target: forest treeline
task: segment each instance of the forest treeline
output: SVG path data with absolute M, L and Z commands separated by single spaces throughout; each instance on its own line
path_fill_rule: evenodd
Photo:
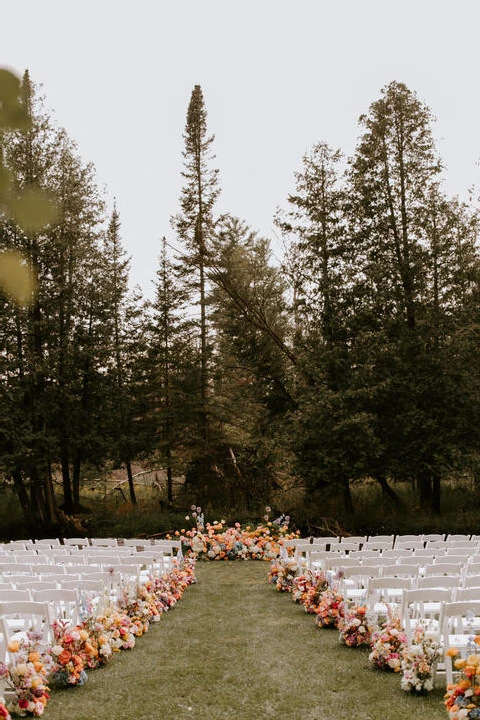
M 478 206 L 449 196 L 443 187 L 444 169 L 434 144 L 432 113 L 404 83 L 390 82 L 359 120 L 359 136 L 351 159 L 320 141 L 299 160 L 291 196 L 280 199 L 275 221 L 286 247 L 281 267 L 272 263 L 269 241 L 235 216 L 216 212 L 221 185 L 201 86 L 193 87 L 184 130 L 183 187 L 177 208 L 170 209 L 172 234 L 158 246 L 154 299 L 147 302 L 138 289 L 129 291 L 129 259 L 122 244 L 119 208 L 108 211 L 91 164 L 85 164 L 66 131 L 55 124 L 27 71 L 18 85 L 18 103 L 26 123 L 0 122 L 0 251 L 17 251 L 32 278 L 27 301 L 19 302 L 6 287 L 0 296 L 2 376 L 0 422 L 1 473 L 14 487 L 25 516 L 39 526 L 54 527 L 59 521 L 59 504 L 67 515 L 80 511 L 82 478 L 88 470 L 123 465 L 128 473 L 131 502 L 136 501 L 132 462 L 166 469 L 168 502 L 173 502 L 173 478 L 183 475 L 197 502 L 241 509 L 268 503 L 278 487 L 297 487 L 313 499 L 326 492 L 341 496 L 345 513 L 354 511 L 350 484 L 361 478 L 372 477 L 393 500 L 401 502 L 394 488 L 399 481 L 413 483 L 422 509 L 440 513 L 442 480 L 455 474 L 479 477 L 480 375 Z M 47 193 L 56 210 L 42 225 L 19 223 L 15 208 L 29 190 Z M 56 476 L 61 476 L 62 493 L 55 490 Z

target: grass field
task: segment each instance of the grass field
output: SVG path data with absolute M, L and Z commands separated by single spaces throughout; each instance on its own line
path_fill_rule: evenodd
M 45 712 L 45 720 L 89 720 L 100 717 L 104 720 L 255 720 L 266 718 L 293 720 L 402 720 L 413 718 L 425 720 L 446 720 L 442 684 L 426 697 L 413 697 L 400 690 L 400 676 L 373 670 L 368 664 L 368 650 L 348 648 L 338 642 L 338 631 L 317 628 L 312 617 L 292 601 L 290 594 L 279 593 L 267 583 L 268 563 L 257 561 L 197 563 L 198 584 L 189 587 L 178 606 L 168 613 L 141 638 L 133 650 L 121 652 L 105 667 L 91 672 L 85 687 L 54 691 Z

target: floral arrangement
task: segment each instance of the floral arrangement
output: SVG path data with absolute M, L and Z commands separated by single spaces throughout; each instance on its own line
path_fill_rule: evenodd
M 343 614 L 344 604 L 342 594 L 332 588 L 328 588 L 320 594 L 320 599 L 315 611 L 316 615 L 315 622 L 318 627 L 333 627 L 337 628 Z
M 52 625 L 53 643 L 49 649 L 42 641 L 42 635 L 33 632 L 27 633 L 24 639 L 10 641 L 7 648 L 10 658 L 8 664 L 0 663 L 0 677 L 12 693 L 12 700 L 6 703 L 0 697 L 0 719 L 12 720 L 10 713 L 24 717 L 28 715 L 41 716 L 49 698 L 49 688 L 80 686 L 87 680 L 87 671 L 108 663 L 114 652 L 134 648 L 136 639 L 147 631 L 150 623 L 159 620 L 162 613 L 175 606 L 187 587 L 195 581 L 195 559 L 188 559 L 181 562 L 176 560 L 169 575 L 159 578 L 151 578 L 144 584 L 139 585 L 126 583 L 115 607 L 110 603 L 101 615 L 94 615 L 94 603 L 83 604 L 83 622 L 74 627 L 67 621 L 56 620 Z
M 8 688 L 12 691 L 12 700 L 7 703 L 5 717 L 9 717 L 9 712 L 22 717 L 29 715 L 36 717 L 42 716 L 49 697 L 48 677 L 51 672 L 51 657 L 47 652 L 42 640 L 41 634 L 34 632 L 28 632 L 19 640 L 12 640 L 8 643 L 7 649 L 12 661 L 7 665 L 0 662 L 0 678 L 4 679 Z
M 454 665 L 462 673 L 459 681 L 448 686 L 444 701 L 449 716 L 449 720 L 480 720 L 480 685 L 477 679 L 480 675 L 480 655 L 475 653 L 470 654 L 467 658 L 463 658 L 459 657 L 459 651 L 455 648 L 450 648 L 446 652 L 452 659 L 457 657 Z M 475 636 L 475 644 L 480 644 L 480 636 Z
M 295 578 L 299 570 L 299 565 L 294 559 L 287 559 L 278 563 L 279 566 L 277 574 L 276 585 L 276 589 L 281 592 L 292 592 Z
M 279 574 L 283 569 L 283 562 L 279 559 L 275 560 L 272 560 L 267 578 L 268 583 L 271 584 L 276 585 L 278 578 Z
M 303 604 L 306 612 L 311 614 L 315 613 L 322 593 L 327 589 L 328 585 L 325 574 L 322 570 L 306 570 L 303 574 L 299 575 L 294 579 L 292 591 L 292 599 L 296 602 Z
M 433 689 L 433 669 L 440 655 L 440 646 L 438 642 L 427 634 L 425 627 L 420 624 L 413 631 L 411 643 L 403 647 L 402 654 L 401 670 L 403 674 L 401 684 L 402 689 L 408 692 L 419 694 L 429 692 Z
M 364 645 L 370 645 L 371 641 L 372 632 L 367 614 L 367 606 L 351 606 L 342 618 L 338 622 L 338 627 L 340 635 L 340 640 L 350 647 L 358 647 Z
M 5 699 L 2 697 L 0 697 L 0 718 L 3 720 L 11 720 L 11 716 L 5 704 Z
M 185 555 L 204 560 L 240 560 L 258 559 L 271 561 L 280 555 L 282 539 L 292 539 L 299 536 L 299 532 L 293 533 L 289 532 L 288 527 L 290 519 L 285 514 L 270 522 L 268 512 L 264 518 L 264 524 L 260 524 L 254 528 L 248 525 L 244 528 L 238 522 L 232 527 L 226 527 L 224 520 L 198 525 L 198 514 L 191 513 L 197 520 L 197 526 L 187 531 L 183 529 L 175 533 L 186 547 Z M 191 519 L 187 514 L 186 519 Z M 197 513 L 198 508 L 193 512 Z
M 377 668 L 388 671 L 400 672 L 402 659 L 402 651 L 407 641 L 407 636 L 403 631 L 400 616 L 388 608 L 387 620 L 383 623 L 379 629 L 373 631 L 371 639 L 371 651 L 369 655 L 369 661 Z
M 86 652 L 84 646 L 88 643 L 92 656 L 98 654 L 98 650 L 88 642 L 89 638 L 88 632 L 80 626 L 72 627 L 65 621 L 58 620 L 53 623 L 52 628 L 54 636 L 54 644 L 51 650 L 55 663 L 50 679 L 50 685 L 57 687 L 76 685 L 83 685 L 87 679 L 84 657 Z

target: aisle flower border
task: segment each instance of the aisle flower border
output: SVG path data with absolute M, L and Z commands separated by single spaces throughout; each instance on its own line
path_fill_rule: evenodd
M 321 628 L 336 628 L 339 632 L 339 640 L 349 647 L 356 647 L 370 644 L 369 662 L 377 668 L 401 674 L 401 689 L 413 695 L 423 695 L 433 690 L 433 671 L 438 660 L 446 653 L 454 657 L 459 653 L 455 648 L 445 651 L 435 639 L 428 634 L 421 621 L 413 630 L 410 644 L 397 611 L 389 607 L 386 620 L 380 627 L 375 616 L 369 617 L 365 606 L 352 607 L 345 611 L 343 596 L 339 590 L 342 574 L 341 570 L 327 582 L 327 576 L 321 571 L 302 570 L 285 588 L 283 578 L 287 565 L 293 566 L 287 555 L 272 561 L 266 581 L 290 592 L 293 600 L 304 605 L 306 612 L 315 612 L 315 624 Z M 480 654 L 469 656 L 466 660 L 458 659 L 455 664 L 458 669 L 463 671 L 463 678 L 456 684 L 449 686 L 445 701 L 450 720 L 480 720 L 480 679 L 475 684 L 475 677 L 480 678 Z M 480 634 L 474 638 L 476 644 L 480 646 Z M 319 593 L 324 584 L 328 586 Z M 370 634 L 370 643 L 366 640 Z M 315 590 L 316 582 L 320 583 Z
M 23 717 L 28 716 L 38 717 L 42 715 L 49 698 L 50 688 L 81 686 L 87 681 L 89 671 L 109 662 L 114 653 L 133 648 L 137 638 L 147 632 L 151 622 L 157 622 L 162 614 L 175 606 L 188 586 L 196 582 L 195 571 L 195 559 L 189 558 L 180 561 L 175 558 L 172 570 L 165 577 L 148 579 L 145 583 L 125 585 L 116 606 L 108 605 L 100 615 L 88 614 L 79 625 L 73 626 L 67 622 L 58 620 L 53 623 L 53 644 L 47 647 L 36 633 L 29 633 L 20 641 L 14 640 L 7 645 L 11 660 L 6 664 L 0 662 L 0 678 L 4 680 L 10 695 L 6 699 L 0 698 L 0 719 L 11 720 L 11 715 Z

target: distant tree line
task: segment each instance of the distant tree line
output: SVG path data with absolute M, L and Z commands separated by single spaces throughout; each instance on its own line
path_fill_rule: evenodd
M 159 246 L 154 300 L 146 302 L 139 290 L 129 291 L 129 259 L 122 245 L 120 216 L 115 206 L 110 216 L 96 185 L 93 165 L 83 164 L 74 142 L 54 124 L 27 71 L 19 86 L 19 104 L 29 119 L 24 128 L 0 123 L 0 170 L 9 176 L 0 188 L 0 250 L 17 250 L 27 259 L 33 281 L 28 302 L 21 304 L 5 289 L 0 296 L 1 360 L 0 452 L 2 473 L 13 483 L 26 517 L 41 526 L 55 526 L 60 518 L 52 471 L 62 474 L 62 511 L 72 515 L 80 510 L 81 478 L 86 468 L 123 464 L 126 469 L 132 503 L 137 502 L 131 462 L 140 461 L 166 468 L 168 501 L 173 502 L 173 478 L 181 474 L 199 502 L 249 508 L 269 501 L 274 488 L 289 485 L 341 495 L 346 513 L 354 510 L 350 483 L 362 477 L 373 477 L 392 500 L 401 503 L 391 480 L 414 483 L 422 507 L 439 513 L 442 479 L 457 471 L 478 476 L 480 416 L 480 347 L 478 207 L 447 195 L 442 185 L 442 164 L 434 146 L 431 111 L 403 83 L 391 82 L 360 120 L 360 135 L 352 159 L 320 141 L 304 156 L 293 191 L 274 219 L 286 242 L 282 267 L 272 264 L 269 242 L 236 217 L 215 212 L 220 185 L 202 90 L 197 84 L 191 93 L 184 135 L 184 184 L 177 213 L 172 216 L 172 236 Z M 29 189 L 46 191 L 55 204 L 56 213 L 42 227 L 19 225 L 14 212 L 6 211 Z

